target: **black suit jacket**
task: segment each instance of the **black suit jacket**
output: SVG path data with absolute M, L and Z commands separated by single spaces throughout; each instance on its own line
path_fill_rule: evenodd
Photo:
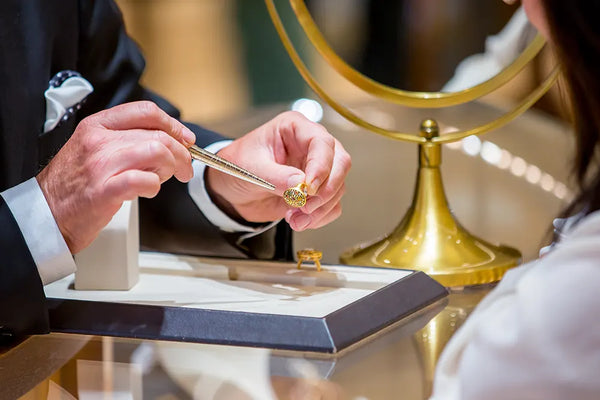
M 139 80 L 144 68 L 144 60 L 136 45 L 126 34 L 120 12 L 112 0 L 1 0 L 0 5 L 0 192 L 35 176 L 66 142 L 81 119 L 93 113 L 121 103 L 145 99 L 153 101 L 172 116 L 179 118 L 179 112 L 171 104 L 140 85 Z M 237 245 L 237 235 L 225 235 L 205 219 L 187 193 L 187 186 L 171 180 L 164 184 L 157 198 L 150 200 L 140 199 L 141 240 L 142 248 L 185 253 L 236 257 L 252 255 L 273 246 L 274 240 L 280 243 L 274 258 L 290 258 L 290 230 L 280 227 L 276 232 L 258 237 L 241 246 Z M 47 332 L 49 328 L 42 285 L 35 265 L 11 212 L 0 196 L 0 338 Z M 76 70 L 93 85 L 94 91 L 74 117 L 47 133 L 42 133 L 46 114 L 44 93 L 52 76 L 63 70 Z M 196 134 L 199 147 L 223 139 L 218 135 L 192 124 L 187 124 Z

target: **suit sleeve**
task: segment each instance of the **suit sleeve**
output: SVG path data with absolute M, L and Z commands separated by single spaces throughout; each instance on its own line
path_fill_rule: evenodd
M 188 194 L 187 186 L 173 178 L 163 184 L 160 192 L 155 199 L 140 199 L 140 231 L 142 248 L 154 250 L 197 255 L 291 259 L 291 232 L 285 223 L 281 223 L 273 230 L 239 244 L 239 234 L 224 233 L 217 227 L 211 224 L 199 210 Z M 95 89 L 94 93 L 88 97 L 83 116 L 123 103 L 140 100 L 151 100 L 171 116 L 180 119 L 180 113 L 172 104 L 140 85 L 139 81 L 146 64 L 137 46 L 126 33 L 120 11 L 112 0 L 82 1 L 80 5 L 79 72 L 91 82 Z M 220 135 L 190 123 L 185 123 L 197 136 L 196 144 L 203 148 L 224 138 Z M 264 251 L 270 247 L 274 251 Z
M 0 264 L 0 344 L 11 341 L 16 337 L 32 334 L 45 333 L 49 330 L 48 318 L 45 303 L 45 297 L 41 280 L 30 252 L 14 218 L 4 199 L 0 195 L 0 253 L 2 257 Z

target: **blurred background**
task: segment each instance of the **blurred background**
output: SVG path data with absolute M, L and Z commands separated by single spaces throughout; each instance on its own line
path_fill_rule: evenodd
M 255 106 L 293 100 L 311 94 L 292 64 L 278 37 L 262 0 L 116 0 L 124 15 L 129 34 L 137 41 L 147 59 L 147 68 L 143 80 L 145 84 L 177 104 L 187 120 L 219 119 Z M 438 90 L 452 77 L 459 62 L 470 55 L 483 52 L 485 38 L 500 31 L 516 10 L 516 6 L 508 6 L 499 0 L 393 0 L 309 0 L 307 4 L 319 27 L 332 47 L 345 61 L 376 81 L 403 89 L 422 91 Z M 283 1 L 277 1 L 283 20 L 291 27 L 290 34 L 302 48 L 301 36 L 297 26 L 292 23 L 294 17 Z M 314 59 L 311 66 L 318 78 L 329 78 L 319 60 Z M 535 79 L 536 71 L 530 71 L 528 78 Z
M 195 122 L 231 137 L 237 137 L 265 122 L 281 111 L 300 107 L 325 125 L 344 145 L 353 157 L 353 170 L 348 178 L 343 217 L 326 228 L 296 235 L 296 247 L 311 247 L 325 250 L 325 262 L 335 262 L 343 249 L 362 241 L 374 239 L 390 231 L 400 220 L 411 200 L 416 169 L 416 146 L 383 138 L 352 126 L 318 100 L 302 80 L 281 44 L 262 0 L 118 0 L 129 33 L 141 47 L 147 62 L 143 83 L 171 101 L 181 110 L 184 119 Z M 558 213 L 570 196 L 568 170 L 572 145 L 559 103 L 560 92 L 555 90 L 540 101 L 535 109 L 505 127 L 482 137 L 451 146 L 444 153 L 443 171 L 448 198 L 455 214 L 468 229 L 492 242 L 508 244 L 522 250 L 526 259 L 534 258 L 547 237 L 553 216 Z M 499 33 L 517 9 L 498 0 L 308 0 L 307 4 L 314 19 L 333 49 L 348 63 L 372 79 L 397 88 L 421 91 L 439 90 L 452 78 L 459 63 L 467 57 L 485 51 L 487 36 Z M 314 53 L 303 37 L 286 1 L 275 1 L 294 42 L 318 80 L 324 82 L 330 94 L 382 125 L 415 127 L 427 113 L 395 108 L 377 101 L 349 86 Z M 477 123 L 497 117 L 506 105 L 528 93 L 545 75 L 552 64 L 551 56 L 540 57 L 514 80 L 483 101 L 433 116 L 452 122 L 473 121 Z M 305 98 L 311 101 L 299 104 L 296 100 Z

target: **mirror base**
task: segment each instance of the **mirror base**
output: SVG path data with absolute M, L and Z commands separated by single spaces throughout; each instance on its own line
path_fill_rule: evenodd
M 458 223 L 450 211 L 445 195 L 440 171 L 441 159 L 441 144 L 432 141 L 439 135 L 438 125 L 434 120 L 428 119 L 421 123 L 421 134 L 427 141 L 419 146 L 419 167 L 412 204 L 402 221 L 392 233 L 375 242 L 357 246 L 344 252 L 340 257 L 342 264 L 417 270 L 425 272 L 446 287 L 455 287 L 485 284 L 499 281 L 508 269 L 521 263 L 522 255 L 518 250 L 502 245 L 496 246 L 471 234 Z

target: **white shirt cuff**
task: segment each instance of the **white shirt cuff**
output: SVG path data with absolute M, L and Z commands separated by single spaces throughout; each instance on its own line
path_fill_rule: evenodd
M 191 197 L 200 210 L 211 223 L 226 232 L 246 232 L 247 234 L 243 235 L 242 240 L 259 234 L 269 229 L 280 221 L 274 221 L 271 223 L 258 227 L 253 227 L 242 224 L 232 219 L 215 205 L 209 195 L 205 187 L 204 174 L 206 166 L 204 163 L 194 160 L 192 164 L 194 172 L 194 176 L 188 184 L 188 190 Z M 233 141 L 229 140 L 224 140 L 209 145 L 205 149 L 215 154 Z
M 9 207 L 22 233 L 37 268 L 43 284 L 45 285 L 75 272 L 76 266 L 68 247 L 58 227 L 36 178 L 34 177 L 18 185 L 0 193 Z

